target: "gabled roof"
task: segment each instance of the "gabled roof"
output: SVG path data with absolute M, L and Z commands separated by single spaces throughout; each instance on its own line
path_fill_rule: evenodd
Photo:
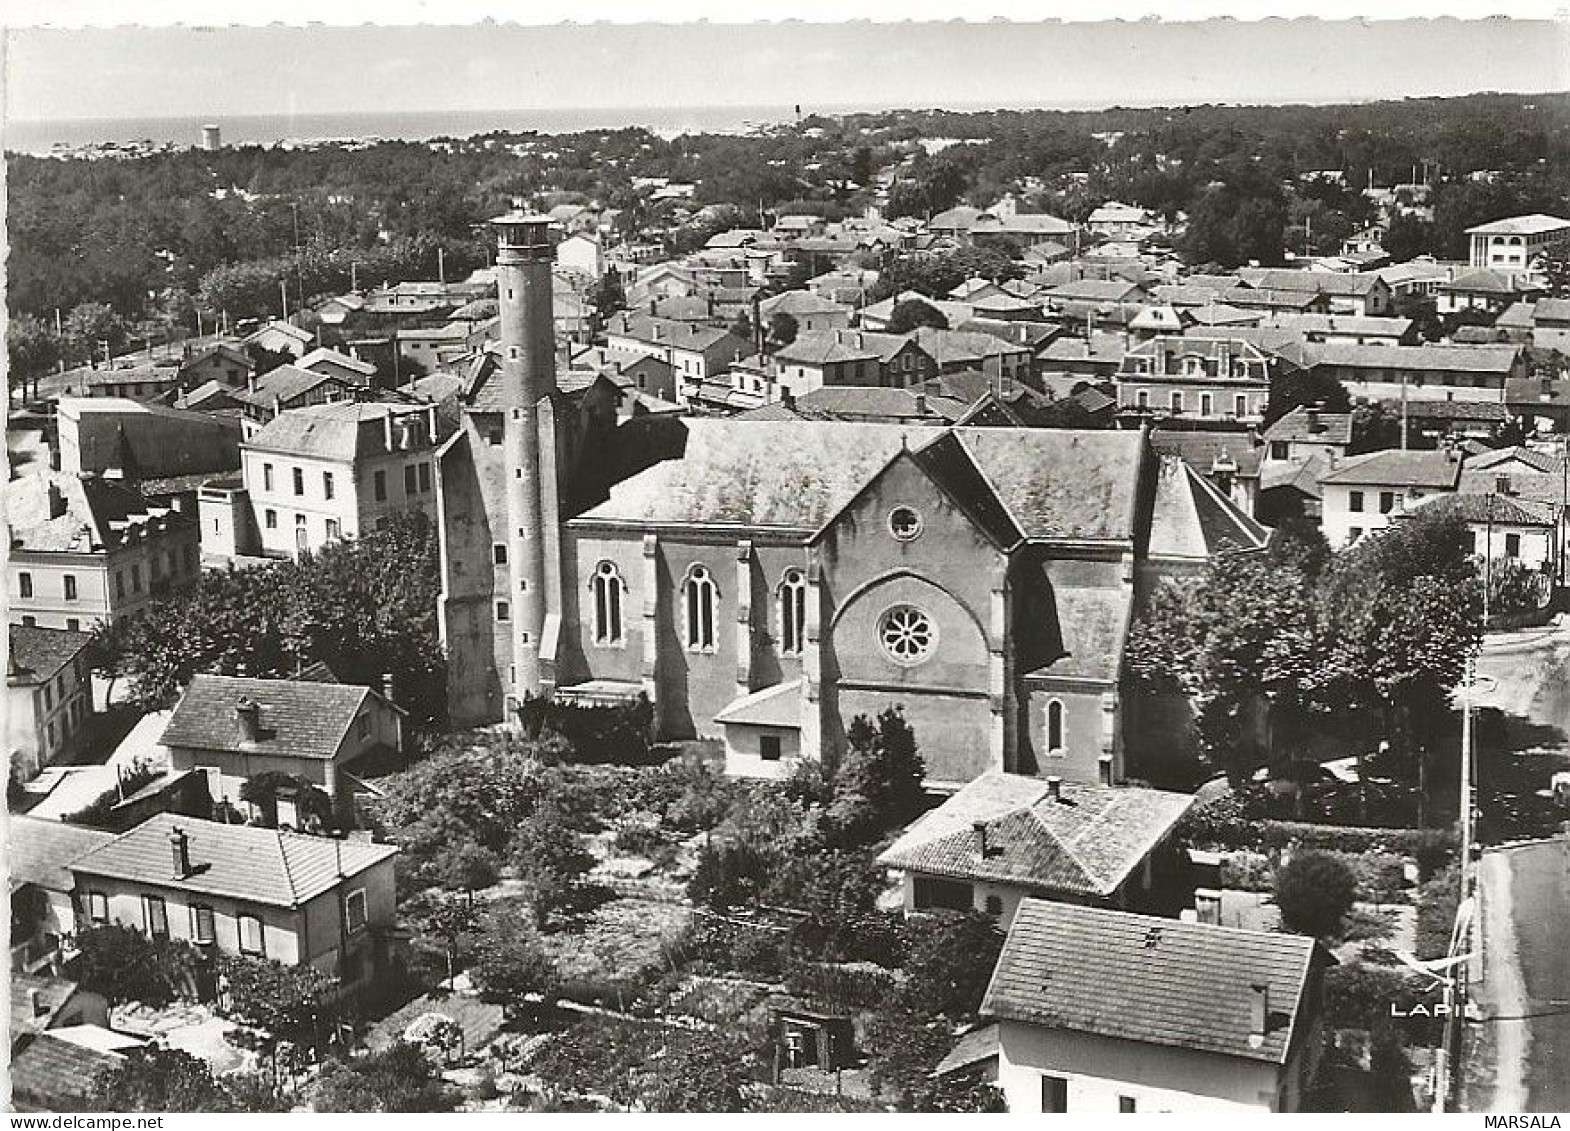
M 247 448 L 350 462 L 360 457 L 386 452 L 385 417 L 424 419 L 425 405 L 394 404 L 383 402 L 333 402 L 285 410 L 269 421 L 244 444 Z
M 397 846 L 350 839 L 316 836 L 246 825 L 231 825 L 162 812 L 74 862 L 70 869 L 79 877 L 101 876 L 247 902 L 293 908 L 337 887 L 344 881 L 397 854 Z M 170 836 L 178 829 L 187 835 L 191 874 L 177 878 L 172 871 Z
M 761 314 L 765 317 L 771 317 L 778 312 L 795 316 L 822 314 L 849 313 L 850 308 L 808 291 L 797 291 L 793 290 L 762 299 L 759 304 Z
M 1467 472 L 1491 470 L 1510 463 L 1519 462 L 1540 473 L 1559 473 L 1562 468 L 1562 460 L 1552 454 L 1518 445 L 1467 456 L 1463 461 L 1463 470 Z
M 1211 474 L 1218 460 L 1235 465 L 1237 476 L 1248 478 L 1259 475 L 1264 449 L 1249 432 L 1236 429 L 1198 429 L 1157 427 L 1150 432 L 1151 447 L 1160 455 L 1180 457 L 1205 476 Z
M 1149 1044 L 1181 1047 L 1281 1065 L 1289 1057 L 1312 971 L 1329 960 L 1311 937 L 1237 929 L 1033 899 L 1019 904 L 981 1008 L 983 1016 Z M 1249 1033 L 1256 986 L 1264 987 L 1267 1005 L 1266 1032 L 1256 1040 Z
M 1514 368 L 1522 347 L 1511 345 L 1414 345 L 1366 344 L 1332 340 L 1312 346 L 1312 355 L 1319 364 L 1387 370 L 1424 370 L 1508 374 Z
M 1383 281 L 1377 274 L 1271 268 L 1239 268 L 1237 275 L 1247 287 L 1256 290 L 1302 291 L 1342 296 L 1365 296 Z
M 1458 482 L 1462 468 L 1461 461 L 1445 450 L 1386 450 L 1348 457 L 1338 462 L 1336 466 L 1321 477 L 1321 484 L 1338 484 L 1388 486 L 1418 486 L 1453 490 Z
M 114 840 L 114 834 L 99 829 L 12 813 L 9 817 L 9 829 L 6 859 L 12 889 L 27 883 L 52 892 L 70 892 L 75 884 L 67 865 Z
M 13 1035 L 9 1072 L 15 1110 L 62 1111 L 88 1110 L 98 1074 L 124 1060 L 120 1054 L 92 1049 L 43 1032 L 19 1036 Z
M 323 365 L 349 370 L 367 377 L 373 376 L 376 372 L 375 365 L 327 347 L 319 347 L 308 352 L 292 364 L 295 368 L 314 371 L 316 366 Z
M 767 687 L 735 699 L 715 715 L 714 721 L 719 723 L 773 727 L 784 729 L 796 729 L 800 727 L 803 683 L 798 679 Z
M 254 389 L 249 387 L 237 388 L 231 393 L 236 399 L 259 407 L 270 408 L 277 402 L 287 403 L 324 384 L 335 384 L 347 391 L 353 386 L 342 374 L 304 369 L 290 363 L 278 367 L 257 378 Z
M 80 477 L 54 472 L 37 473 L 10 480 L 4 487 L 4 506 L 14 550 L 84 553 L 115 549 L 140 537 L 159 534 L 194 523 L 193 517 L 147 499 L 143 494 L 122 482 L 98 477 Z
M 1405 508 L 1404 514 L 1410 514 L 1420 507 L 1449 515 L 1453 515 L 1470 524 L 1482 525 L 1491 523 L 1503 526 L 1522 526 L 1552 528 L 1558 523 L 1558 508 L 1551 504 L 1494 492 L 1482 493 L 1462 493 L 1431 496 L 1415 501 Z
M 1160 458 L 1156 499 L 1151 522 L 1148 553 L 1152 559 L 1185 559 L 1202 562 L 1219 553 L 1257 551 L 1268 546 L 1270 532 L 1230 501 L 1212 481 L 1180 458 L 1165 456 Z
M 1060 782 L 1058 799 L 1050 797 L 1050 784 L 1044 779 L 990 771 L 969 782 L 940 806 L 918 819 L 877 858 L 883 866 L 926 874 L 1018 885 L 1037 892 L 1099 897 L 1111 896 L 1170 833 L 1195 800 L 1192 795 L 1147 789 Z M 978 822 L 986 828 L 986 856 L 982 856 Z
M 247 345 L 258 341 L 269 332 L 279 333 L 292 338 L 303 344 L 312 341 L 314 336 L 311 332 L 291 323 L 275 319 L 260 327 L 243 340 Z
M 1345 446 L 1351 443 L 1352 413 L 1329 413 L 1300 406 L 1279 419 L 1266 430 L 1263 437 L 1268 441 L 1308 441 Z
M 195 748 L 284 757 L 329 759 L 335 756 L 359 713 L 372 701 L 391 706 L 369 688 L 348 684 L 204 675 L 194 675 L 179 700 L 160 740 L 164 746 Z M 246 740 L 237 723 L 236 707 L 245 698 L 260 706 L 260 737 L 254 741 Z
M 1519 276 L 1488 269 L 1482 269 L 1463 274 L 1439 286 L 1440 291 L 1508 296 L 1541 291 L 1547 288 L 1543 284 L 1524 279 Z
M 85 650 L 92 641 L 91 633 L 13 623 L 9 628 L 10 664 L 7 681 L 8 685 L 28 685 L 46 682 Z
M 1539 213 L 1505 218 L 1467 229 L 1467 234 L 1512 234 L 1526 235 L 1565 230 L 1570 231 L 1570 220 Z

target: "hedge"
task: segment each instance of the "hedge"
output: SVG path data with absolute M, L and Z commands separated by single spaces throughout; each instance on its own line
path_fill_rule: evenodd
M 1180 834 L 1192 846 L 1260 850 L 1291 847 L 1350 853 L 1383 852 L 1416 859 L 1426 875 L 1430 874 L 1456 853 L 1460 840 L 1455 826 L 1422 829 L 1339 826 L 1245 816 L 1245 803 L 1235 794 L 1228 794 L 1193 809 L 1182 823 Z
M 1447 956 L 1460 900 L 1460 875 L 1457 865 L 1450 865 L 1421 885 L 1416 896 L 1417 912 L 1415 952 L 1420 961 Z
M 1405 970 L 1360 963 L 1352 963 L 1330 967 L 1324 971 L 1324 1003 L 1326 1024 L 1336 1028 L 1370 1028 L 1375 1018 L 1390 1016 L 1392 1004 L 1404 1013 L 1423 999 L 1419 991 L 1424 988 L 1420 979 Z
M 887 1000 L 897 986 L 896 978 L 884 971 L 865 967 L 806 962 L 797 962 L 790 965 L 786 972 L 785 985 L 791 993 L 832 1007 L 852 1009 L 876 1007 Z

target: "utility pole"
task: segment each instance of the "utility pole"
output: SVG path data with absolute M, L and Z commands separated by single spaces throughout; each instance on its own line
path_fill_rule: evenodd
M 286 278 L 280 278 L 279 282 L 282 305 L 282 319 L 287 322 L 289 315 L 286 284 Z

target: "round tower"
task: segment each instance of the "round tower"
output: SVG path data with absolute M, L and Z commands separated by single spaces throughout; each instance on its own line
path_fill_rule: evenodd
M 556 389 L 552 291 L 553 235 L 550 217 L 513 212 L 491 221 L 498 233 L 497 271 L 504 419 L 503 441 L 512 593 L 497 597 L 510 603 L 515 611 L 512 620 L 514 671 L 513 693 L 517 702 L 550 692 L 542 679 L 539 647 L 545 619 L 547 515 L 555 513 L 555 505 L 546 506 L 546 497 L 557 490 L 542 468 L 542 448 L 547 442 L 554 448 L 554 437 L 542 437 L 540 403 Z

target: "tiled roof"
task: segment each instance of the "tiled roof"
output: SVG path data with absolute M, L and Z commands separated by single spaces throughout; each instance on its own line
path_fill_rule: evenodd
M 423 419 L 426 407 L 382 402 L 333 402 L 286 410 L 269 421 L 244 444 L 247 448 L 349 462 L 357 458 L 386 451 L 384 418 L 391 414 L 396 417 L 407 416 Z
M 807 291 L 789 291 L 763 299 L 759 303 L 760 312 L 766 319 L 777 313 L 789 314 L 793 316 L 817 314 L 849 313 L 850 308 Z
M 144 365 L 138 366 L 88 370 L 84 375 L 84 384 L 90 387 L 136 383 L 150 384 L 173 383 L 179 380 L 179 367 L 171 365 Z
M 981 1008 L 984 1016 L 1144 1043 L 1180 1047 L 1279 1064 L 1286 1060 L 1315 962 L 1326 961 L 1313 939 L 1293 934 L 1259 932 L 1031 899 L 1020 903 Z M 1268 1031 L 1256 1042 L 1249 1032 L 1256 985 L 1266 987 Z
M 1554 527 L 1558 519 L 1558 508 L 1550 504 L 1493 492 L 1483 493 L 1463 493 L 1432 496 L 1416 501 L 1405 509 L 1408 514 L 1422 507 L 1441 513 L 1455 516 L 1468 523 L 1479 524 L 1493 523 L 1510 526 Z
M 8 482 L 4 489 L 4 510 L 9 522 L 13 549 L 49 552 L 92 552 L 116 548 L 143 535 L 155 535 L 195 523 L 195 518 L 154 502 L 121 481 L 51 472 L 23 476 Z M 57 491 L 62 512 L 51 517 L 51 487 Z
M 997 1024 L 988 1024 L 969 1031 L 962 1035 L 951 1050 L 929 1074 L 934 1077 L 944 1076 L 970 1067 L 982 1061 L 1000 1056 L 999 1030 Z
M 10 1000 L 11 1034 L 13 1040 L 28 1030 L 47 1028 L 54 1015 L 68 1002 L 78 989 L 77 983 L 61 978 L 13 971 L 10 975 Z M 38 1009 L 34 1009 L 30 999 L 36 995 Z
M 56 892 L 70 892 L 74 882 L 66 865 L 114 839 L 114 834 L 88 827 L 12 813 L 9 817 L 9 837 L 6 856 L 12 887 L 25 883 Z
M 374 375 L 376 371 L 375 365 L 327 347 L 320 347 L 307 353 L 293 363 L 293 367 L 310 371 L 317 365 L 347 369 L 367 377 Z M 333 371 L 328 367 L 327 372 Z
M 905 445 L 918 453 L 947 434 L 947 430 L 919 429 L 917 436 L 896 425 L 801 421 L 784 428 L 768 421 L 692 419 L 685 421 L 686 441 L 683 457 L 662 462 L 612 488 L 610 498 L 574 521 L 649 524 L 719 524 L 815 531 L 830 521 Z M 954 432 L 995 506 L 999 504 L 1024 536 L 1046 540 L 1125 540 L 1133 537 L 1141 436 L 1133 432 L 961 427 Z M 968 483 L 957 488 L 961 497 L 971 494 Z
M 1462 462 L 1443 450 L 1421 451 L 1388 450 L 1348 457 L 1338 462 L 1334 468 L 1321 477 L 1321 484 L 1341 484 L 1391 486 L 1423 486 L 1444 489 L 1454 489 L 1460 476 Z
M 1516 276 L 1489 269 L 1482 269 L 1461 275 L 1439 287 L 1441 291 L 1498 295 L 1512 295 L 1540 291 L 1546 288 L 1541 284 L 1524 280 Z
M 801 419 L 879 421 L 894 422 L 924 420 L 935 424 L 954 423 L 964 415 L 967 405 L 955 399 L 937 396 L 924 396 L 924 405 L 918 406 L 918 393 L 905 389 L 870 386 L 823 386 L 796 399 L 792 415 Z M 757 409 L 747 419 L 760 419 L 755 414 Z
M 1156 497 L 1149 534 L 1148 554 L 1153 559 L 1185 559 L 1204 562 L 1218 553 L 1262 550 L 1268 543 L 1271 533 L 1229 500 L 1211 480 L 1181 459 L 1169 456 L 1160 458 Z
M 1491 470 L 1505 464 L 1516 462 L 1524 463 L 1537 472 L 1559 474 L 1562 469 L 1562 460 L 1556 455 L 1518 445 L 1467 456 L 1463 461 L 1464 472 Z
M 943 367 L 972 364 L 985 359 L 1030 351 L 1027 345 L 1008 342 L 993 334 L 927 327 L 916 328 L 915 336 L 919 345 Z
M 1170 832 L 1195 800 L 1191 795 L 1139 788 L 1059 782 L 1059 799 L 1052 799 L 1046 779 L 990 771 L 972 780 L 941 805 L 917 820 L 877 859 L 884 866 L 925 874 L 1016 884 L 1038 892 L 1106 897 L 1112 895 Z M 986 853 L 983 857 L 977 823 L 986 826 Z
M 79 878 L 101 876 L 281 907 L 297 907 L 397 853 L 396 846 L 351 839 L 314 836 L 246 825 L 231 825 L 161 812 L 70 865 Z M 172 874 L 170 836 L 177 828 L 186 834 L 192 873 L 180 879 Z
M 1108 280 L 1083 279 L 1048 288 L 1043 297 L 1050 304 L 1064 300 L 1073 300 L 1093 302 L 1136 302 L 1142 294 L 1141 288 L 1136 284 L 1123 280 Z
M 11 624 L 9 628 L 10 665 L 7 684 L 31 684 L 45 682 L 87 648 L 92 639 L 91 633 L 26 625 Z
M 799 335 L 790 343 L 777 351 L 774 356 L 782 363 L 818 366 L 851 362 L 879 360 L 879 353 L 866 345 L 863 337 L 856 332 L 848 333 L 838 330 L 824 330 Z M 855 344 L 860 339 L 863 345 Z
M 1330 413 L 1312 410 L 1299 406 L 1275 422 L 1264 434 L 1266 441 L 1292 441 L 1301 440 L 1346 446 L 1351 441 L 1352 413 Z
M 1506 405 L 1497 401 L 1449 400 L 1413 399 L 1407 401 L 1404 409 L 1399 399 L 1388 399 L 1380 402 L 1389 410 L 1398 414 L 1404 411 L 1410 419 L 1424 421 L 1459 421 L 1502 424 L 1509 418 L 1510 412 Z
M 1570 221 L 1549 215 L 1538 213 L 1506 218 L 1467 229 L 1467 234 L 1537 234 L 1562 230 L 1570 230 Z
M 237 399 L 259 407 L 270 408 L 279 400 L 285 404 L 308 393 L 324 383 L 334 384 L 345 390 L 353 387 L 341 374 L 303 369 L 291 364 L 284 364 L 257 378 L 254 389 L 247 387 L 234 389 L 233 396 Z
M 716 723 L 739 724 L 795 729 L 800 727 L 803 681 L 797 679 L 758 690 L 734 700 L 715 715 Z
M 615 316 L 607 328 L 607 333 L 674 349 L 701 352 L 729 343 L 736 349 L 746 351 L 749 344 L 724 329 L 624 312 Z
M 1150 432 L 1151 446 L 1159 455 L 1178 456 L 1203 475 L 1210 475 L 1218 457 L 1224 456 L 1237 466 L 1237 475 L 1246 478 L 1258 476 L 1265 449 L 1248 432 L 1239 430 L 1156 428 Z
M 1358 368 L 1473 372 L 1506 374 L 1512 370 L 1520 353 L 1520 347 L 1505 345 L 1488 345 L 1470 346 L 1365 344 L 1341 341 L 1327 341 L 1313 346 L 1313 355 L 1320 364 Z
M 1274 268 L 1240 268 L 1237 273 L 1240 280 L 1251 289 L 1260 290 L 1302 291 L 1345 296 L 1359 296 L 1369 294 L 1381 281 L 1378 275 L 1371 273 L 1354 273 Z
M 369 688 L 347 684 L 205 675 L 194 675 L 177 704 L 160 740 L 164 746 L 230 751 L 283 757 L 332 758 L 364 706 L 375 695 Z M 245 740 L 237 722 L 236 706 L 244 698 L 260 705 L 260 737 L 254 741 Z
M 39 1032 L 19 1040 L 14 1036 L 9 1067 L 13 1100 L 18 1110 L 63 1111 L 84 1110 L 93 1094 L 96 1078 L 100 1072 L 122 1060 L 118 1054 L 94 1050 Z

